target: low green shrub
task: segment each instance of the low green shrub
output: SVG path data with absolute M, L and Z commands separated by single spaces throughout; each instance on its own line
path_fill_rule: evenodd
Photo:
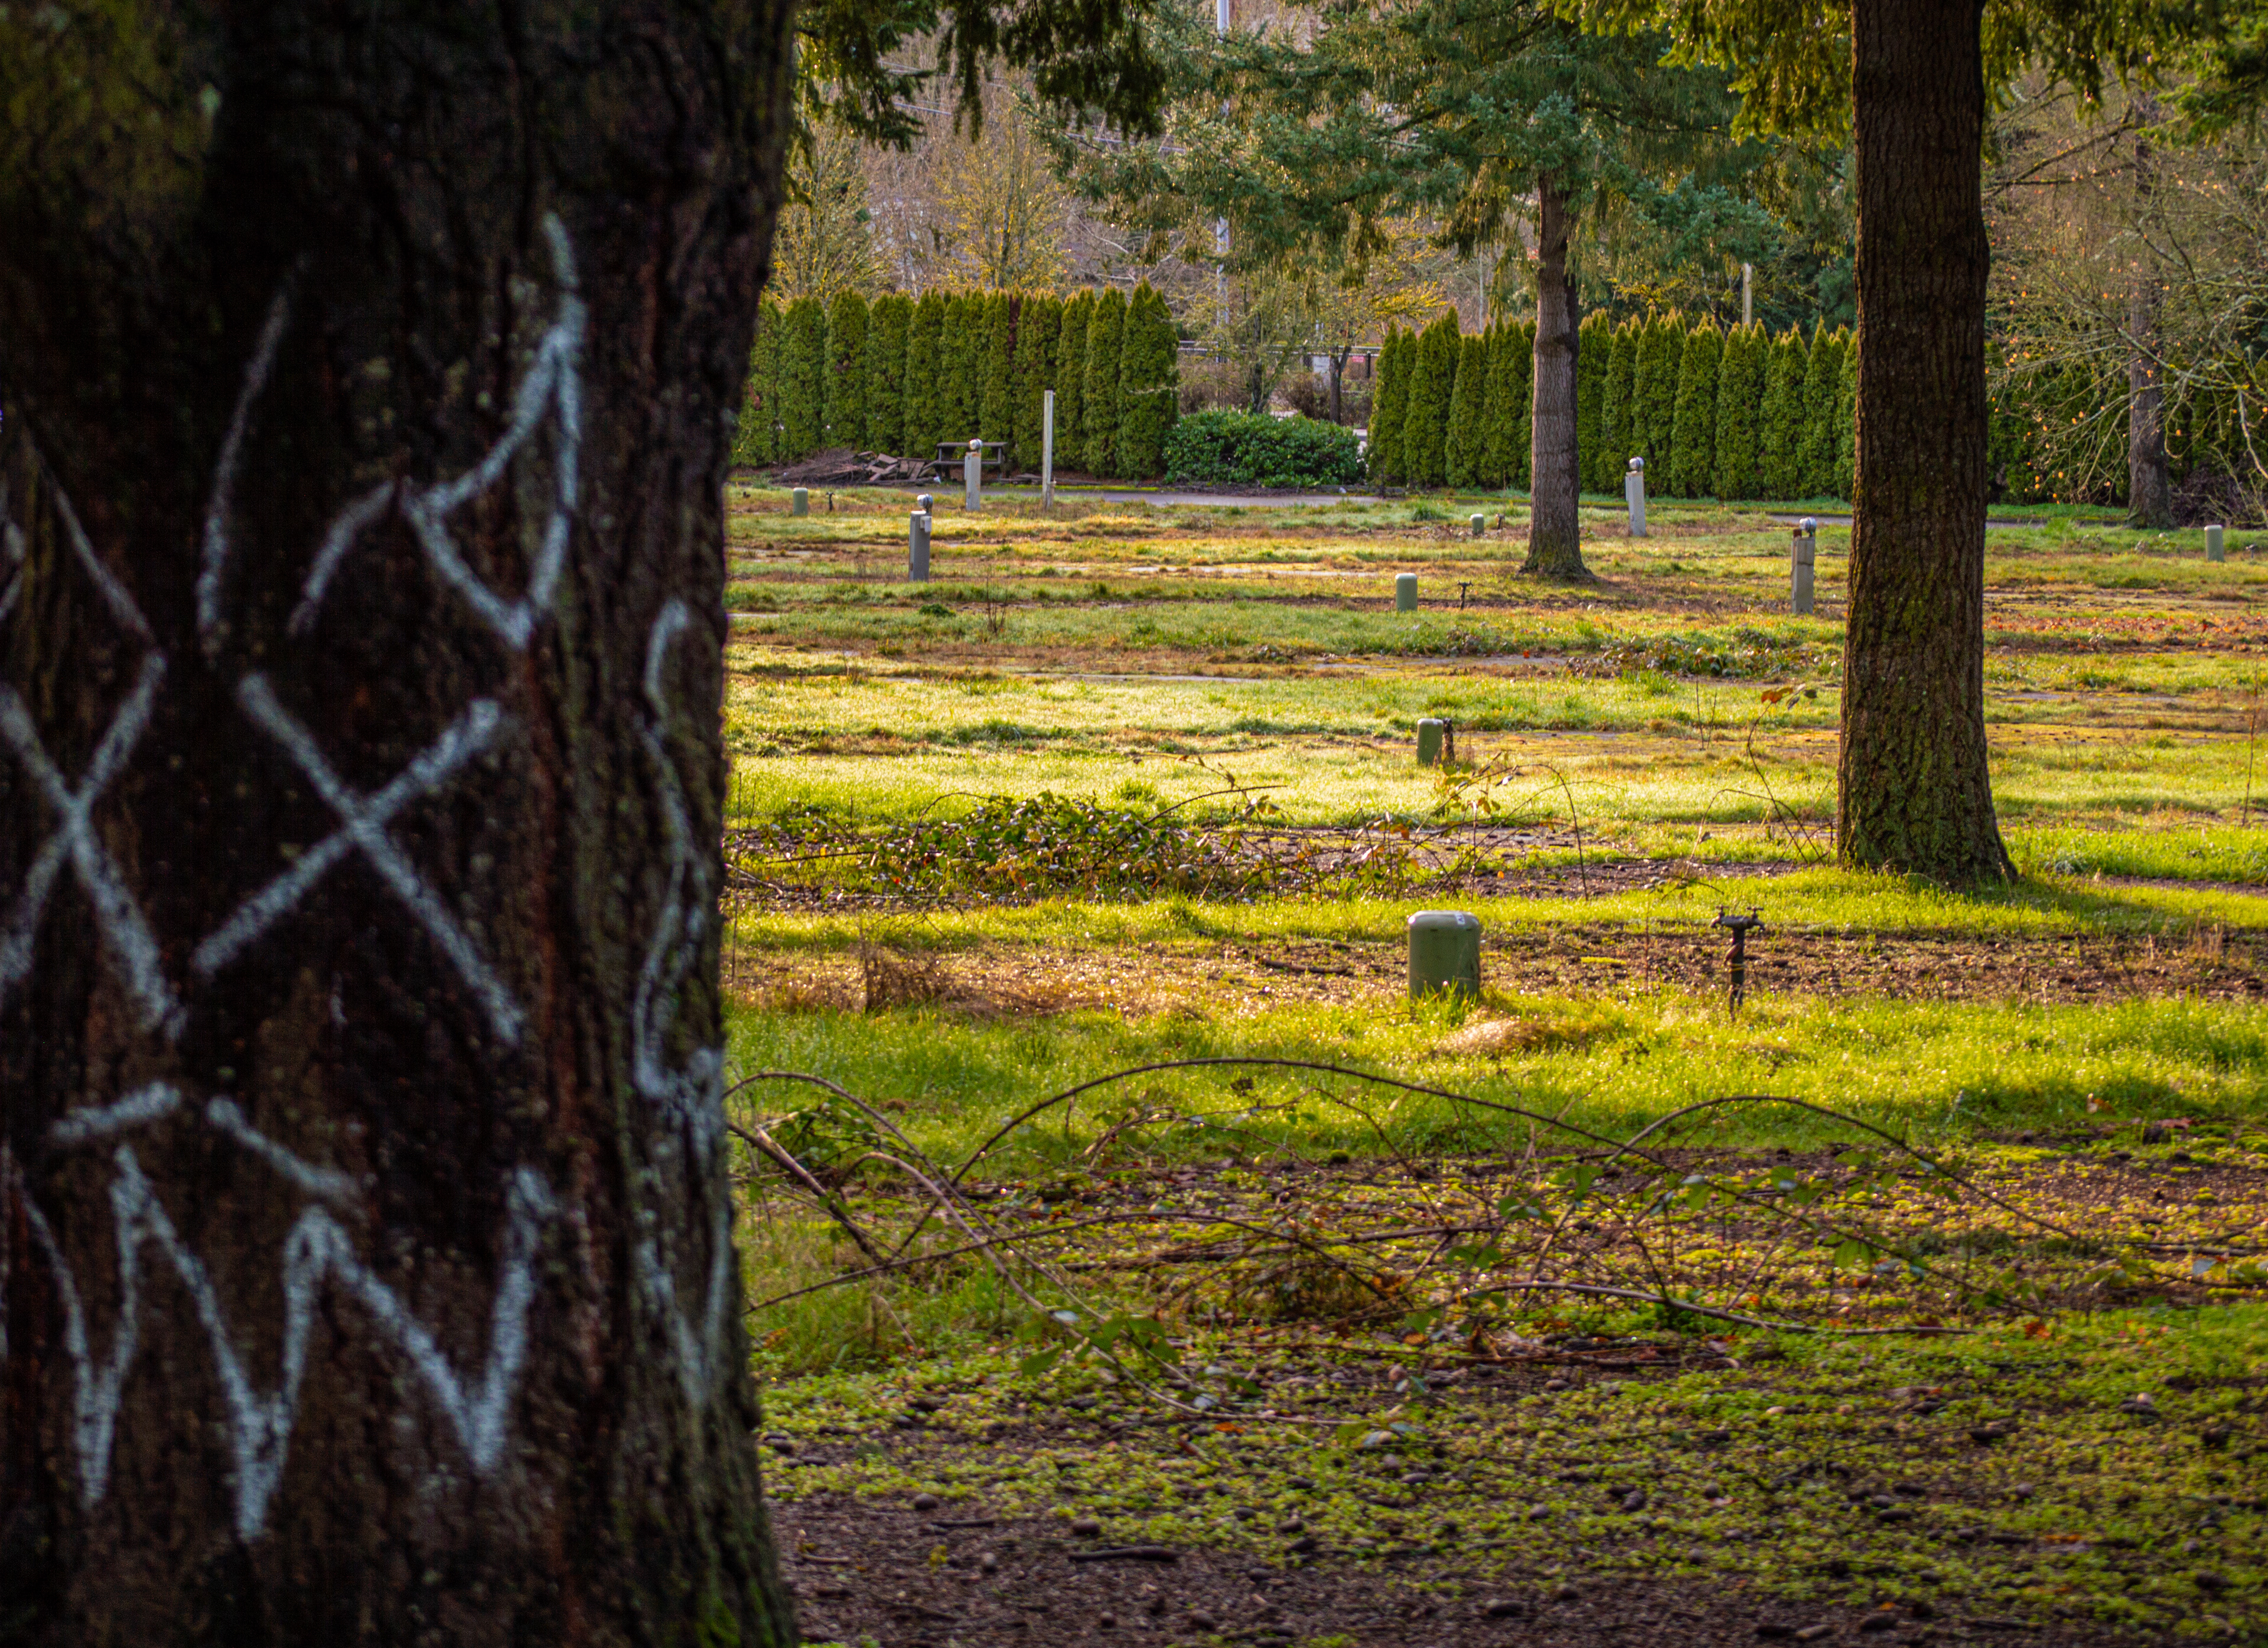
M 1365 476 L 1358 438 L 1350 428 L 1298 416 L 1285 418 L 1228 411 L 1206 411 L 1184 418 L 1174 427 L 1164 445 L 1167 475 L 1169 483 L 1306 487 L 1358 484 Z

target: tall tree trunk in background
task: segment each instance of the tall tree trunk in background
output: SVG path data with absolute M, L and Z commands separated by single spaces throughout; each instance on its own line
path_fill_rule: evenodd
M 624 0 L 606 5 L 306 7 L 270 4 L 0 15 L 0 1640 L 24 1644 L 787 1644 L 794 1635 L 762 1509 L 723 1145 L 715 901 L 721 782 L 721 486 L 769 245 L 786 119 L 787 6 Z
M 1984 305 L 1989 254 L 1981 207 L 1980 160 L 1985 106 L 1980 35 L 1982 0 L 1857 0 L 1853 18 L 1853 83 L 1858 190 L 1859 334 L 1857 466 L 1838 770 L 1838 850 L 1845 864 L 1918 873 L 1963 883 L 2010 872 L 1991 797 L 1983 707 L 1983 570 L 1987 467 Z
M 2163 386 L 2158 358 L 2158 313 L 2161 298 L 2161 286 L 2148 265 L 2152 254 L 2146 234 L 2137 233 L 2137 259 L 2128 304 L 2128 344 L 2130 523 L 2138 528 L 2165 529 L 2173 526 L 2170 474 L 2165 439 Z M 2153 147 L 2146 132 L 2137 139 L 2135 169 L 2138 217 L 2146 220 L 2154 180 Z M 2135 100 L 2134 114 L 2146 125 L 2160 117 L 2155 99 L 2145 92 Z
M 1556 578 L 1578 578 L 1588 576 L 1580 554 L 1579 518 L 1580 480 L 1577 427 L 1578 334 L 1565 261 L 1570 226 L 1566 196 L 1548 175 L 1538 180 L 1537 326 L 1533 347 L 1531 520 L 1528 557 L 1521 570 Z

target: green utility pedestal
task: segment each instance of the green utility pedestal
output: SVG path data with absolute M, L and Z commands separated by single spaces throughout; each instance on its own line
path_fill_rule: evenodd
M 809 512 L 809 492 L 806 488 L 798 488 L 792 489 L 791 497 L 791 515 L 797 517 L 806 517 Z
M 1408 917 L 1408 991 L 1412 1000 L 1447 990 L 1477 997 L 1480 987 L 1481 923 L 1476 916 L 1465 912 L 1421 911 Z
M 1446 724 L 1443 719 L 1428 717 L 1420 719 L 1418 724 L 1418 763 L 1422 766 L 1437 765 L 1442 757 Z
M 1395 610 L 1399 613 L 1414 613 L 1418 607 L 1418 578 L 1415 573 L 1404 572 L 1396 575 L 1395 589 Z

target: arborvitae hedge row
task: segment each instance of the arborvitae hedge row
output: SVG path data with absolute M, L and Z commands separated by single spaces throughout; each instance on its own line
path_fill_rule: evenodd
M 1013 443 L 1024 468 L 1037 468 L 1043 453 L 1043 396 L 1047 391 L 1057 389 L 1057 344 L 1062 320 L 1061 300 L 1042 295 L 1026 295 L 1019 312 L 1015 353 L 1018 399 L 1013 431 Z M 1060 452 L 1060 423 L 1057 437 Z
M 819 298 L 806 297 L 788 305 L 784 326 L 780 362 L 781 438 L 777 455 L 780 461 L 794 462 L 821 449 L 823 436 L 826 309 Z
M 777 341 L 782 319 L 778 306 L 769 299 L 762 303 L 751 353 L 750 366 L 731 460 L 738 465 L 765 466 L 774 462 L 777 447 Z
M 1728 501 L 1760 498 L 1758 446 L 1765 357 L 1769 346 L 1759 328 L 1753 324 L 1734 327 L 1727 335 L 1719 369 L 1712 490 L 1717 497 Z
M 1375 364 L 1372 411 L 1366 456 L 1369 478 L 1374 485 L 1398 484 L 1407 478 L 1403 461 L 1403 436 L 1406 410 L 1410 333 L 1397 325 L 1388 329 Z
M 1096 298 L 1092 290 L 1083 290 L 1065 302 L 1058 335 L 1057 356 L 1057 415 L 1056 460 L 1059 468 L 1076 471 L 1084 465 L 1087 427 L 1085 390 L 1087 335 Z
M 904 455 L 926 460 L 933 456 L 936 444 L 945 438 L 946 416 L 940 397 L 944 373 L 943 334 L 948 306 L 943 294 L 933 291 L 924 295 L 916 305 L 910 323 L 904 381 L 904 411 L 901 437 Z
M 1759 485 L 1764 498 L 1792 501 L 1803 496 L 1801 459 L 1804 423 L 1802 389 L 1808 357 L 1800 333 L 1791 330 L 1771 341 L 1765 380 L 1759 443 Z
M 1085 391 L 1084 468 L 1097 476 L 1111 474 L 1116 467 L 1122 405 L 1121 377 L 1126 305 L 1124 296 L 1115 288 L 1106 288 L 1098 295 L 1087 330 Z
M 1469 489 L 1479 486 L 1485 450 L 1484 415 L 1490 347 L 1484 335 L 1472 335 L 1460 339 L 1457 367 L 1445 434 L 1445 470 L 1448 485 Z
M 865 298 L 856 291 L 838 293 L 828 306 L 826 335 L 826 365 L 822 384 L 823 443 L 828 446 L 860 447 L 866 436 L 866 338 L 870 312 Z
M 983 356 L 978 364 L 982 386 L 978 413 L 970 435 L 1003 443 L 1005 473 L 1012 473 L 1023 464 L 1013 440 L 1016 394 L 1014 360 L 1017 325 L 1017 298 L 1008 292 L 993 292 L 984 300 Z
M 1580 325 L 1578 337 L 1578 399 L 1577 419 L 1580 486 L 1593 492 L 1609 490 L 1616 484 L 1607 478 L 1611 462 L 1603 437 L 1605 399 L 1613 337 L 1612 323 L 1603 312 L 1593 312 Z
M 1669 464 L 1670 491 L 1675 496 L 1694 497 L 1708 496 L 1712 482 L 1718 372 L 1722 349 L 1722 335 L 1712 322 L 1705 321 L 1686 335 L 1678 370 Z
M 1855 402 L 1857 389 L 1858 352 L 1854 342 L 1846 332 L 1840 335 L 1842 355 L 1838 374 L 1833 425 L 1836 453 L 1833 497 L 1848 499 L 1853 496 L 1855 475 Z
M 1461 344 L 1456 316 L 1452 311 L 1426 327 L 1418 337 L 1415 364 L 1406 396 L 1402 455 L 1409 485 L 1436 488 L 1445 483 L 1447 426 Z
M 869 315 L 865 364 L 867 420 L 865 449 L 895 454 L 902 450 L 902 434 L 904 425 L 904 380 L 913 302 L 903 294 L 887 294 L 875 300 Z
M 1138 284 L 1130 300 L 1121 353 L 1118 475 L 1145 480 L 1164 472 L 1164 445 L 1178 415 L 1178 330 L 1163 297 L 1145 281 Z

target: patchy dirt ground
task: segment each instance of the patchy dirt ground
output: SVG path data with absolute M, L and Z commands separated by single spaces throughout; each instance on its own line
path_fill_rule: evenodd
M 1751 992 L 1916 1000 L 2082 1003 L 2172 996 L 2258 1003 L 2268 991 L 2268 934 L 2218 932 L 2177 942 L 2142 937 L 2023 940 L 1766 931 L 1750 940 L 1749 984 Z M 1396 944 L 1329 941 L 1263 945 L 1234 942 L 1148 945 L 1133 950 L 998 945 L 910 957 L 902 991 L 878 1005 L 932 1001 L 981 1015 L 1110 1009 L 1135 1017 L 1171 1011 L 1224 1012 L 1267 1003 L 1359 1001 L 1400 992 L 1406 982 L 1406 953 Z M 1636 931 L 1619 923 L 1578 923 L 1485 940 L 1482 975 L 1488 988 L 1521 996 L 1625 996 L 1667 988 L 1716 996 L 1726 990 L 1726 937 L 1697 923 Z M 856 954 L 734 950 L 725 960 L 729 982 L 760 1001 L 856 1008 L 869 1004 L 865 973 Z

